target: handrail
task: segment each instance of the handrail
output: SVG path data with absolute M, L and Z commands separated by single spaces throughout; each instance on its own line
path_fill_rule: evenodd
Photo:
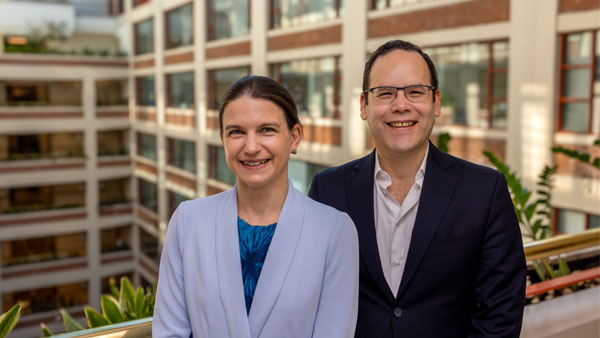
M 524 244 L 524 250 L 527 262 L 528 261 L 534 260 L 554 255 L 578 250 L 596 246 L 600 246 L 600 228 L 598 229 L 588 230 L 580 233 L 572 234 L 567 234 L 554 237 L 548 239 L 531 242 Z
M 150 338 L 152 329 L 152 317 L 140 319 L 106 326 L 69 333 L 52 336 L 58 338 L 91 338 L 95 337 L 110 338 Z

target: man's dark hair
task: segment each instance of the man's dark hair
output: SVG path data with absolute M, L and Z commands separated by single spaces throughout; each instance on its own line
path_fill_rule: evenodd
M 223 114 L 226 106 L 234 100 L 245 95 L 252 98 L 268 100 L 274 103 L 283 110 L 288 129 L 292 129 L 297 124 L 301 125 L 298 114 L 295 102 L 291 94 L 286 90 L 284 86 L 269 77 L 253 75 L 247 75 L 232 83 L 223 96 L 221 105 L 219 109 L 219 121 L 220 131 L 223 132 Z
M 415 52 L 422 56 L 426 63 L 429 70 L 431 86 L 433 86 L 436 90 L 438 87 L 438 79 L 434 64 L 430 57 L 425 53 L 424 53 L 420 47 L 409 42 L 401 40 L 391 40 L 380 46 L 371 54 L 365 64 L 363 76 L 362 88 L 363 92 L 369 89 L 369 78 L 372 67 L 374 63 L 378 58 L 395 50 L 401 50 L 411 52 Z M 365 103 L 367 99 L 365 95 Z M 434 102 L 435 100 L 435 94 L 434 96 Z

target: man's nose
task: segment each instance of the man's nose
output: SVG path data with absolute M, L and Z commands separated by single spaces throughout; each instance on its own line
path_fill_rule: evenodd
M 393 110 L 400 110 L 398 111 L 406 110 L 409 106 L 410 108 L 410 101 L 406 98 L 404 90 L 397 90 L 397 92 L 396 96 L 392 102 L 391 101 L 391 106 Z

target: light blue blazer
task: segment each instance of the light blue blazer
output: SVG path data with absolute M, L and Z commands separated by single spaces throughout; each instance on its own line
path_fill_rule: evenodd
M 162 253 L 153 323 L 153 338 L 169 337 L 222 338 L 353 337 L 357 318 L 359 257 L 358 240 L 355 226 L 348 215 L 312 200 L 296 190 L 290 182 L 288 192 L 256 289 L 250 312 L 246 313 L 240 258 L 237 219 L 237 187 L 219 194 L 181 203 L 171 219 Z

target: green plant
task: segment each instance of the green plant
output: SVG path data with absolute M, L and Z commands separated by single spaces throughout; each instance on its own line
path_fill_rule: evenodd
M 16 304 L 4 314 L 0 315 L 0 338 L 6 337 L 14 327 L 18 321 L 20 316 L 21 304 Z
M 439 150 L 445 153 L 448 153 L 448 144 L 451 139 L 451 137 L 449 133 L 442 133 L 438 135 L 437 146 Z
M 101 295 L 101 304 L 102 314 L 88 306 L 84 310 L 89 328 L 94 328 L 152 316 L 153 315 L 155 299 L 155 287 L 144 290 L 140 287 L 135 290 L 130 281 L 127 277 L 122 277 L 120 281 L 120 288 L 117 288 L 115 281 L 112 277 L 109 281 L 111 295 Z M 61 314 L 66 332 L 72 332 L 86 329 L 76 321 L 62 308 Z M 54 334 L 42 323 L 41 328 L 45 337 L 49 337 Z
M 562 153 L 583 163 L 588 164 L 600 169 L 600 157 L 592 158 L 591 154 L 587 153 L 583 153 L 579 151 L 566 148 L 559 146 L 551 148 L 553 152 L 558 153 Z M 600 147 L 600 139 L 594 140 L 593 146 L 597 146 Z

